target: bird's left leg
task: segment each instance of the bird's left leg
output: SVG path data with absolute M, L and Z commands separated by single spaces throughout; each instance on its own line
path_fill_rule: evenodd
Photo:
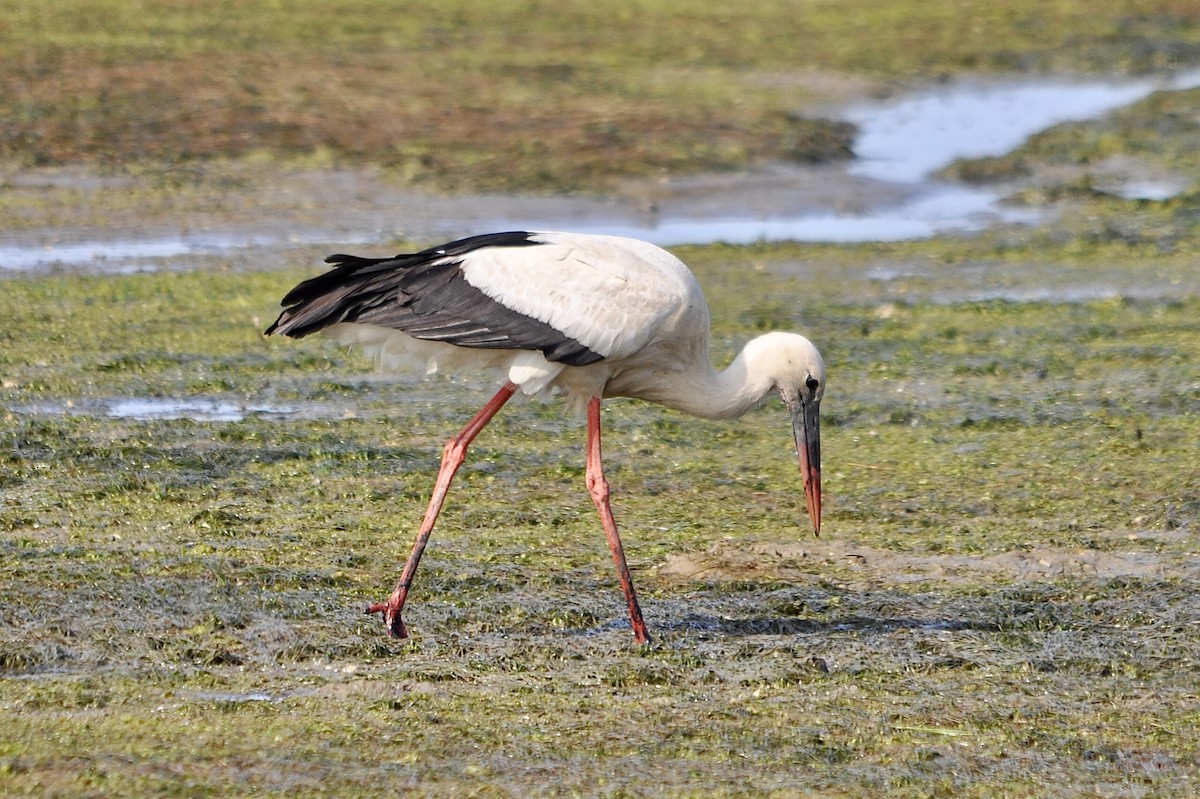
M 617 569 L 620 581 L 627 601 L 634 636 L 637 643 L 648 643 L 649 639 L 623 550 L 622 544 L 609 502 L 609 485 L 604 475 L 601 454 L 600 419 L 600 397 L 593 397 L 588 404 L 588 447 L 586 467 L 586 481 L 587 487 L 600 516 Z
M 483 407 L 459 433 L 448 441 L 444 448 L 442 461 L 430 502 L 410 555 L 401 576 L 388 600 L 371 605 L 366 610 L 367 614 L 382 613 L 391 637 L 408 638 L 407 630 L 401 618 L 401 612 L 418 565 L 448 492 L 453 477 L 464 461 L 468 446 L 494 416 L 515 393 L 519 386 L 509 381 Z

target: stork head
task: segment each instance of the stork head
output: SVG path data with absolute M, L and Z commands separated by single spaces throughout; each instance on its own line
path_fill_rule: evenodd
M 808 511 L 815 533 L 819 535 L 821 523 L 821 491 L 819 405 L 825 391 L 826 371 L 822 357 L 814 345 L 803 336 L 787 333 L 771 333 L 760 338 L 760 356 L 767 366 L 775 387 L 790 412 Z

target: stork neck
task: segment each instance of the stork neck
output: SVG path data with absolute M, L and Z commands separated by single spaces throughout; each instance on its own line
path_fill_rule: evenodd
M 730 419 L 742 416 L 758 404 L 773 388 L 773 380 L 763 372 L 755 369 L 744 349 L 725 370 L 717 371 L 707 364 L 704 369 L 688 374 L 685 378 L 675 382 L 671 395 L 660 400 L 662 404 L 699 417 L 711 419 Z

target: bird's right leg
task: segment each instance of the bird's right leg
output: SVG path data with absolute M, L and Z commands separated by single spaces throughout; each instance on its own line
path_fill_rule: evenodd
M 620 582 L 627 602 L 635 642 L 646 643 L 650 641 L 634 588 L 616 523 L 610 505 L 610 487 L 604 475 L 602 462 L 600 416 L 601 399 L 597 396 L 591 399 L 587 408 L 588 432 L 586 470 L 585 474 L 587 487 L 599 514 L 617 569 Z
M 420 560 L 444 502 L 454 475 L 465 459 L 467 448 L 478 434 L 513 395 L 519 387 L 514 383 L 506 382 L 461 431 L 447 442 L 431 499 L 408 560 L 391 596 L 384 602 L 371 605 L 366 610 L 367 614 L 383 613 L 385 623 L 391 636 L 397 638 L 408 638 L 408 633 L 401 617 L 401 612 Z

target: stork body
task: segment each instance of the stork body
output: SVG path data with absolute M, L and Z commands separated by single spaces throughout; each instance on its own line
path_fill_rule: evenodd
M 820 532 L 819 403 L 825 388 L 825 367 L 817 350 L 804 336 L 773 332 L 750 341 L 725 371 L 714 371 L 709 357 L 709 314 L 699 283 L 680 260 L 652 244 L 627 238 L 565 233 L 508 232 L 478 236 L 394 258 L 328 257 L 334 269 L 298 285 L 282 299 L 285 310 L 266 332 L 299 338 L 318 330 L 376 356 L 385 368 L 424 366 L 428 371 L 491 368 L 503 372 L 506 378 L 498 392 L 445 448 L 433 495 L 406 567 L 390 599 L 367 609 L 382 613 L 392 636 L 408 636 L 400 614 L 415 572 L 453 478 L 472 440 L 515 393 L 533 394 L 557 388 L 586 410 L 588 422 L 586 483 L 604 526 L 629 608 L 635 638 L 643 643 L 648 637 L 609 504 L 609 487 L 603 473 L 600 444 L 600 400 L 615 396 L 640 398 L 708 419 L 738 418 L 775 390 L 791 412 L 806 499 L 815 532 Z

